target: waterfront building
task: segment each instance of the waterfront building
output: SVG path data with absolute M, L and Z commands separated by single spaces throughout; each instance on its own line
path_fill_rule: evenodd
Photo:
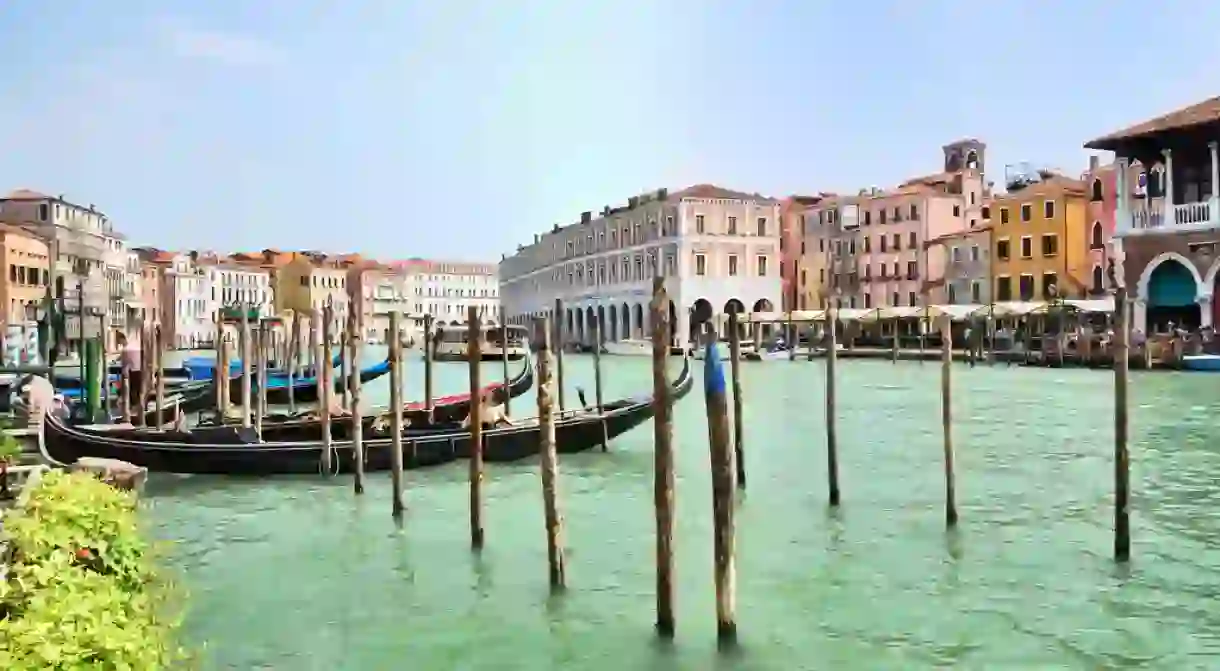
M 1092 265 L 1088 248 L 1089 234 L 1086 213 L 1087 194 L 1084 182 L 1058 175 L 1049 174 L 1030 178 L 1030 182 L 1012 181 L 1008 193 L 995 196 L 993 204 L 991 267 L 994 300 L 999 302 L 1046 300 L 1052 298 L 1083 298 L 1090 294 L 1094 274 L 1103 270 Z
M 211 282 L 206 267 L 197 263 L 195 253 L 169 253 L 152 250 L 151 261 L 160 266 L 161 296 L 161 314 L 165 317 L 161 323 L 163 341 L 167 349 L 193 349 L 212 345 L 215 334 L 214 314 L 211 310 Z
M 107 300 L 107 329 L 105 343 L 108 352 L 117 349 L 117 334 L 125 333 L 129 319 L 129 311 L 123 292 L 127 277 L 128 250 L 124 236 L 113 230 L 104 230 L 101 238 L 103 246 L 102 263 L 102 271 L 105 284 L 105 293 Z
M 213 258 L 199 260 L 208 277 L 209 291 L 208 312 L 214 324 L 223 309 L 245 307 L 258 315 L 260 319 L 275 316 L 274 292 L 270 270 L 262 267 L 256 263 L 244 262 L 231 258 L 219 259 Z
M 1090 191 L 1086 217 L 1089 224 L 1089 249 L 1091 265 L 1102 270 L 1094 272 L 1091 294 L 1099 295 L 1112 290 L 1110 275 L 1106 270 L 1115 258 L 1113 243 L 1116 224 L 1115 219 L 1117 204 L 1117 162 L 1102 164 L 1098 156 L 1090 156 L 1090 167 L 1081 177 Z M 1145 176 L 1141 164 L 1127 165 L 1126 172 L 1127 185 L 1133 185 L 1132 194 L 1134 198 L 1153 198 L 1154 202 L 1160 204 L 1160 195 L 1152 196 L 1145 186 Z
M 943 146 L 943 171 L 909 180 L 889 191 L 873 187 L 861 189 L 857 195 L 828 197 L 805 211 L 806 271 L 817 269 L 815 292 L 821 298 L 815 307 L 824 308 L 834 301 L 837 306 L 862 309 L 941 303 L 946 302 L 946 258 L 939 253 L 928 255 L 927 240 L 985 226 L 990 189 L 985 176 L 985 144 L 975 139 L 965 139 Z
M 1089 149 L 1111 151 L 1116 154 L 1115 266 L 1133 300 L 1133 327 L 1146 331 L 1165 330 L 1170 323 L 1187 327 L 1214 326 L 1217 306 L 1213 299 L 1220 263 L 1220 162 L 1220 97 L 1215 97 L 1090 141 L 1084 146 Z M 1140 165 L 1146 175 L 1143 182 L 1130 183 L 1128 167 Z
M 943 304 L 986 304 L 991 302 L 991 290 L 992 278 L 990 266 L 992 228 L 990 224 L 984 224 L 975 228 L 954 232 L 934 238 L 927 243 L 929 258 L 937 259 L 937 264 L 943 266 Z
M 782 285 L 781 294 L 781 310 L 785 312 L 793 310 L 806 309 L 806 305 L 817 305 L 816 300 L 809 301 L 805 293 L 807 269 L 803 270 L 802 260 L 805 253 L 804 237 L 804 212 L 811 206 L 821 201 L 825 194 L 816 196 L 806 196 L 794 195 L 784 199 L 780 203 L 780 273 Z
M 675 342 L 683 342 L 717 312 L 775 312 L 782 303 L 782 286 L 779 271 L 780 203 L 762 196 L 703 184 L 672 193 L 665 189 L 629 198 L 626 206 L 605 206 L 597 217 L 585 211 L 576 223 L 551 229 L 500 262 L 500 278 L 505 316 L 511 323 L 528 325 L 530 318 L 545 315 L 555 320 L 555 300 L 563 300 L 564 312 L 558 316 L 567 339 L 591 343 L 591 323 L 600 316 L 604 340 L 647 337 L 653 277 L 664 277 Z
M 153 250 L 136 248 L 132 250 L 139 264 L 140 277 L 139 284 L 139 301 L 140 311 L 139 315 L 142 321 L 148 324 L 154 324 L 161 323 L 163 317 L 162 306 L 162 278 L 163 264 L 154 260 L 154 256 L 158 253 L 167 255 L 167 259 L 172 258 L 172 254 Z
M 390 314 L 394 311 L 407 316 L 412 308 L 412 302 L 407 290 L 404 275 L 388 266 L 368 261 L 348 268 L 350 295 L 359 301 L 358 307 L 354 304 L 352 310 L 359 310 L 361 335 L 366 341 L 384 345 L 388 340 Z M 409 323 L 403 326 L 409 330 L 413 328 L 413 324 Z
M 56 296 L 69 297 L 67 291 L 84 287 L 84 307 L 94 310 L 105 310 L 109 295 L 106 289 L 103 269 L 108 237 L 113 237 L 114 231 L 111 221 L 92 204 L 85 206 L 68 201 L 63 195 L 51 196 L 27 189 L 16 189 L 0 199 L 0 220 L 30 228 L 47 240 L 55 261 L 50 270 Z M 74 318 L 70 317 L 67 328 L 70 334 L 79 331 L 79 327 L 73 324 Z
M 274 293 L 277 311 L 290 310 L 301 314 L 321 315 L 324 306 L 329 303 L 333 308 L 333 320 L 330 326 L 333 341 L 337 342 L 346 318 L 349 307 L 349 299 L 347 285 L 347 268 L 319 253 L 301 252 L 293 254 L 293 258 L 276 269 L 274 283 Z
M 0 225 L 0 265 L 4 270 L 3 279 L 0 283 L 0 308 L 4 325 L 14 325 L 36 320 L 38 305 L 45 299 L 50 278 L 49 269 L 49 248 L 45 240 L 32 231 L 18 226 Z
M 402 276 L 404 288 L 411 300 L 410 326 L 417 327 L 422 323 L 423 315 L 430 314 L 437 325 L 464 324 L 470 307 L 477 308 L 483 322 L 498 324 L 503 318 L 501 307 L 501 285 L 496 264 L 486 263 L 417 259 L 411 259 L 390 264 L 394 271 Z

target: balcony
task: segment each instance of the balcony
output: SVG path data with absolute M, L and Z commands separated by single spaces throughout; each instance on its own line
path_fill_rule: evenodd
M 1174 205 L 1134 201 L 1128 229 L 1120 231 L 1119 235 L 1125 236 L 1130 235 L 1185 232 L 1220 228 L 1220 204 L 1215 197 L 1207 201 L 1203 201 Z

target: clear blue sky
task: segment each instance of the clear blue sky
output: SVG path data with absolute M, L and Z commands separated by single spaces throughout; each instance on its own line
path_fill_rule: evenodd
M 1220 3 L 1191 0 L 1167 2 L 815 2 L 619 0 L 615 2 L 362 0 L 358 2 L 125 0 L 13 0 L 0 5 L 0 188 L 30 187 L 102 206 L 134 243 L 174 248 L 307 248 L 360 252 L 384 258 L 423 256 L 495 260 L 542 229 L 644 190 L 705 182 L 776 195 L 885 185 L 938 169 L 941 143 L 969 135 L 989 142 L 989 168 L 998 180 L 1005 162 L 1030 161 L 1078 172 L 1086 163 L 1082 142 L 1121 126 L 1220 93 Z

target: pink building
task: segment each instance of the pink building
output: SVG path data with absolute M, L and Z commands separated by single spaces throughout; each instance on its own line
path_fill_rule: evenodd
M 946 302 L 945 274 L 947 261 L 943 246 L 926 246 L 928 240 L 985 226 L 988 216 L 986 204 L 990 192 L 984 176 L 985 144 L 969 138 L 943 146 L 944 166 L 943 172 L 912 179 L 891 190 L 863 189 L 855 196 L 829 197 L 806 210 L 806 268 L 817 268 L 822 307 L 835 299 L 840 307 L 867 308 Z
M 1097 156 L 1091 156 L 1089 170 L 1084 173 L 1081 178 L 1089 192 L 1089 201 L 1087 205 L 1087 219 L 1089 227 L 1089 252 L 1091 265 L 1106 268 L 1109 262 L 1114 256 L 1111 243 L 1115 232 L 1115 217 L 1117 209 L 1117 165 L 1112 162 L 1101 166 Z M 1141 198 L 1146 196 L 1143 184 L 1143 167 L 1138 163 L 1128 166 L 1127 184 L 1134 185 L 1134 197 Z M 1110 288 L 1104 285 L 1091 288 L 1094 293 L 1100 293 Z M 1105 275 L 1102 282 L 1108 282 Z

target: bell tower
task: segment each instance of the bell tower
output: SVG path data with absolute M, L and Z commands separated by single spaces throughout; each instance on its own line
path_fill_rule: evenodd
M 981 173 L 985 172 L 985 158 L 986 146 L 983 142 L 971 138 L 953 142 L 943 146 L 944 160 L 944 171 L 954 173 L 966 170 L 976 170 Z

